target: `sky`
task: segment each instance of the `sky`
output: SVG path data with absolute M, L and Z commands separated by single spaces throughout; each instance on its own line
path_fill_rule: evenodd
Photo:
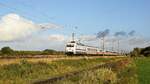
M 110 34 L 106 36 L 107 40 L 106 45 L 110 50 L 111 42 L 111 38 L 115 38 L 120 40 L 120 48 L 126 50 L 130 50 L 135 47 L 142 47 L 149 46 L 150 34 L 150 1 L 148 0 L 0 0 L 0 47 L 9 46 L 14 49 L 23 50 L 40 50 L 49 49 L 64 50 L 66 42 L 70 40 L 71 34 L 73 32 L 75 32 L 76 40 L 80 40 L 84 43 L 88 45 L 100 47 L 101 45 L 97 37 L 98 32 L 102 32 L 108 29 Z M 115 32 L 123 32 L 127 35 L 122 35 L 115 37 Z M 127 34 L 132 31 L 134 31 L 134 35 Z

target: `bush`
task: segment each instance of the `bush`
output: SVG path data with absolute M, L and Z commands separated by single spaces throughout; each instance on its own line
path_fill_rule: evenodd
M 12 50 L 10 47 L 4 47 L 1 49 L 1 53 L 4 54 L 8 55 L 13 54 L 14 54 L 13 48 Z

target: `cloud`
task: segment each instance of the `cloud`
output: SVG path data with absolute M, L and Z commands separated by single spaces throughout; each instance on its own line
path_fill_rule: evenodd
M 54 24 L 51 23 L 47 24 L 49 23 L 44 24 L 46 23 L 42 24 L 37 24 L 20 16 L 16 14 L 10 13 L 12 14 L 8 14 L 2 17 L 0 21 L 0 41 L 12 41 L 20 39 L 22 39 L 31 35 L 38 32 L 39 31 L 44 28 L 55 28 L 57 27 L 58 29 L 58 26 Z
M 118 31 L 120 32 L 117 32 L 113 35 L 116 36 L 126 36 L 126 32 L 122 31 Z
M 106 38 L 105 41 L 108 42 L 114 42 L 118 40 L 119 39 L 113 36 L 110 36 Z
M 107 36 L 109 34 L 110 30 L 108 29 L 103 30 L 105 31 L 101 31 L 97 33 L 97 38 L 101 38 Z
M 42 29 L 53 28 L 53 29 L 62 28 L 62 26 L 51 23 L 41 23 L 43 24 L 39 24 L 39 25 Z
M 115 32 L 114 36 L 118 37 L 119 36 L 134 36 L 136 32 L 137 31 L 133 30 L 129 32 L 121 31 Z
M 54 34 L 53 35 L 49 35 L 48 38 L 50 41 L 64 41 L 65 40 L 65 36 L 64 35 Z
M 136 32 L 137 31 L 133 30 L 129 32 L 128 35 L 130 36 L 134 36 Z
M 64 50 L 65 44 L 65 42 L 64 41 L 56 40 L 55 41 L 48 38 L 50 36 L 40 36 L 36 37 L 32 37 L 27 39 L 29 40 L 20 41 L 6 42 L 4 42 L 0 43 L 0 48 L 5 47 L 3 46 L 8 46 L 15 50 L 40 50 L 51 49 L 60 50 Z
M 129 38 L 128 42 L 129 40 L 129 45 L 143 45 L 149 41 L 150 40 L 145 39 L 147 38 L 141 37 L 135 36 L 137 37 Z
M 92 41 L 96 40 L 96 36 L 94 35 L 85 35 L 80 37 L 81 41 Z

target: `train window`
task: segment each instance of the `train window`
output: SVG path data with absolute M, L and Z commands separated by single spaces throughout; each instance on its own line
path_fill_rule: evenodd
M 75 43 L 75 41 L 71 41 L 71 43 Z
M 74 47 L 74 45 L 67 45 L 67 47 Z
M 89 51 L 97 51 L 97 49 L 89 48 L 86 49 Z

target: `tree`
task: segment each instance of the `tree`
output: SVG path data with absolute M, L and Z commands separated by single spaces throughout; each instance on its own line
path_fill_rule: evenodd
M 137 57 L 141 56 L 150 57 L 150 46 L 149 46 L 145 48 L 134 48 L 134 50 L 130 53 L 131 55 L 131 57 Z
M 13 54 L 14 53 L 13 49 L 12 49 L 9 47 L 4 47 L 1 49 L 1 53 L 4 54 Z
M 134 49 L 131 53 L 131 57 L 140 57 L 141 55 L 141 48 L 134 48 Z
M 150 56 L 150 46 L 147 47 L 143 49 L 142 48 L 141 54 L 142 54 L 147 57 Z

